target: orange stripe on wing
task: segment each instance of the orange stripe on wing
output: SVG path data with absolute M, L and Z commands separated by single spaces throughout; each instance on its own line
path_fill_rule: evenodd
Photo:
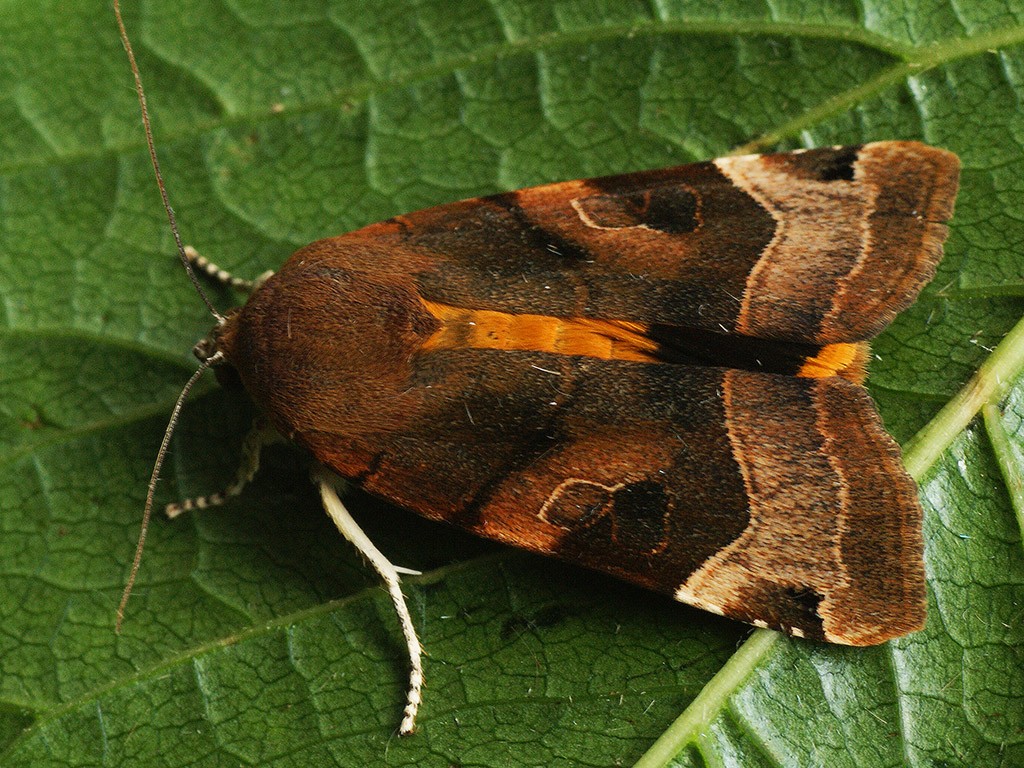
M 832 376 L 840 376 L 859 384 L 863 383 L 866 377 L 866 364 L 869 346 L 864 342 L 857 343 L 840 343 L 827 345 L 821 348 L 815 356 L 806 359 L 797 374 L 798 377 L 815 378 L 824 378 Z
M 420 348 L 424 351 L 464 348 L 534 351 L 591 357 L 601 359 L 646 362 L 658 362 L 655 352 L 659 344 L 645 335 L 649 327 L 641 323 L 587 318 L 563 318 L 530 314 L 514 314 L 491 310 L 472 309 L 423 300 L 425 308 L 441 323 L 441 327 L 430 336 Z
M 448 349 L 488 349 L 518 351 L 536 351 L 601 359 L 656 363 L 664 360 L 658 356 L 659 342 L 650 337 L 651 326 L 637 322 L 588 318 L 565 318 L 532 314 L 518 314 L 462 307 L 421 299 L 425 308 L 440 323 L 440 327 L 423 343 L 421 350 L 425 352 Z M 868 350 L 867 343 L 838 343 L 821 347 L 815 355 L 804 359 L 796 375 L 808 378 L 842 377 L 857 383 L 863 383 Z

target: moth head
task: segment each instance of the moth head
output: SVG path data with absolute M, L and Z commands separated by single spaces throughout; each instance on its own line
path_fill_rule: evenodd
M 209 363 L 217 354 L 219 350 L 216 334 L 221 325 L 218 323 L 208 335 L 204 337 L 194 346 L 192 351 L 194 356 L 202 363 Z
M 204 369 L 208 367 L 212 368 L 219 384 L 226 388 L 238 388 L 242 386 L 242 382 L 235 367 L 231 362 L 230 347 L 230 341 L 233 337 L 232 331 L 238 312 L 237 308 L 228 312 L 226 316 L 215 324 L 207 335 L 198 341 L 191 351 Z

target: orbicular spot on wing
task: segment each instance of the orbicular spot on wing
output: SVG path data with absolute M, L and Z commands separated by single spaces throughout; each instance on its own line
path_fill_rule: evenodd
M 657 554 L 666 547 L 668 535 L 666 524 L 668 512 L 668 498 L 659 482 L 647 480 L 609 485 L 577 478 L 573 478 L 563 482 L 554 490 L 537 515 L 546 522 L 562 527 L 577 544 L 586 540 L 603 539 L 624 551 L 647 555 Z
M 677 186 L 667 187 L 650 188 L 634 192 L 619 194 L 601 194 L 572 199 L 571 203 L 583 224 L 594 229 L 625 229 L 639 227 L 671 234 L 681 234 L 695 231 L 699 225 L 697 198 L 690 192 Z
M 585 528 L 601 518 L 611 510 L 615 492 L 622 488 L 623 484 L 610 485 L 579 478 L 570 478 L 559 484 L 552 492 L 539 511 L 538 516 L 541 520 L 560 527 L 568 531 L 575 531 Z

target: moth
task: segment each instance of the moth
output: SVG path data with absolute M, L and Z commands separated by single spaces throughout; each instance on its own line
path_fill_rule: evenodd
M 947 151 L 912 142 L 884 141 L 861 145 L 725 158 L 672 168 L 558 183 L 437 206 L 308 245 L 291 256 L 278 272 L 251 285 L 245 305 L 222 314 L 195 353 L 206 367 L 240 381 L 274 432 L 308 450 L 320 468 L 315 475 L 331 517 L 385 578 L 401 617 L 413 668 L 402 733 L 413 730 L 422 680 L 418 642 L 393 568 L 349 518 L 334 490 L 334 476 L 346 478 L 389 502 L 503 543 L 599 570 L 715 613 L 810 640 L 868 646 L 920 629 L 926 616 L 920 511 L 916 490 L 863 385 L 869 341 L 912 301 L 936 271 L 958 187 L 959 161 Z M 250 443 L 248 466 L 230 492 L 237 492 L 254 471 L 261 436 Z M 189 262 L 228 278 L 190 251 Z

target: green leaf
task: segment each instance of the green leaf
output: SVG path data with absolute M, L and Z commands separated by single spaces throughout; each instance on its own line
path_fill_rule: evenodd
M 166 179 L 187 242 L 241 276 L 276 268 L 298 245 L 426 205 L 542 182 L 676 164 L 734 151 L 915 137 L 957 151 L 964 163 L 963 184 L 944 262 L 932 287 L 876 343 L 870 386 L 893 433 L 904 442 L 925 503 L 930 612 L 926 631 L 873 650 L 820 647 L 759 631 L 736 651 L 747 629 L 585 572 L 497 548 L 354 495 L 349 504 L 382 550 L 402 565 L 426 571 L 405 585 L 429 657 L 420 735 L 396 740 L 406 670 L 401 641 L 387 597 L 326 520 L 294 451 L 272 449 L 254 486 L 224 508 L 155 522 L 122 635 L 113 633 L 114 611 L 130 565 L 148 475 L 172 401 L 195 365 L 188 351 L 212 323 L 180 270 L 149 167 L 127 66 L 108 3 L 89 0 L 7 2 L 0 20 L 0 764 L 7 765 L 537 765 L 936 766 L 1024 765 L 1022 490 L 1022 341 L 1007 335 L 1024 312 L 1024 121 L 1024 3 L 749 1 L 334 0 L 132 2 L 125 10 L 147 88 Z M 252 409 L 209 381 L 190 400 L 158 493 L 161 502 L 218 489 L 231 477 Z

